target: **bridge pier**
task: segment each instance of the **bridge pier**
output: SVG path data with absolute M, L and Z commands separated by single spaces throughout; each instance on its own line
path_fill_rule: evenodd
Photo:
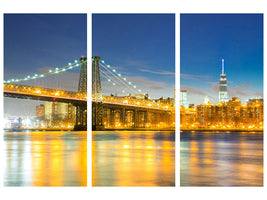
M 103 119 L 103 104 L 100 102 L 93 102 L 92 105 L 92 129 L 93 131 L 104 130 Z
M 74 131 L 86 131 L 87 129 L 87 105 L 75 105 L 76 107 L 76 123 L 74 127 Z

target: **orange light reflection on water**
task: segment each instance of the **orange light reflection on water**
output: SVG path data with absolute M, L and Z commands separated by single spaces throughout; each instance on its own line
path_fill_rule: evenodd
M 154 131 L 140 132 L 123 131 L 121 132 L 93 132 L 92 151 L 92 185 L 95 186 L 175 186 L 175 143 L 172 137 L 175 132 L 152 132 Z
M 6 153 L 6 160 L 4 185 L 7 186 L 87 186 L 87 145 L 86 132 L 63 132 L 59 131 L 57 132 L 9 132 L 5 133 Z M 17 174 L 22 174 L 21 176 L 17 176 Z

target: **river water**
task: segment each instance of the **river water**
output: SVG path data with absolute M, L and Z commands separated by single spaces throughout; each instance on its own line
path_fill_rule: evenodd
M 36 131 L 34 132 L 4 132 L 4 138 L 5 160 L 4 167 L 5 171 L 4 176 L 4 186 L 87 186 L 87 132 L 82 132 L 46 131 Z
M 180 180 L 181 186 L 263 186 L 263 132 L 209 132 L 186 131 L 181 132 L 180 143 Z
M 175 132 L 167 131 L 160 132 L 158 131 L 106 131 L 104 132 L 99 131 L 93 132 L 92 139 L 93 137 L 92 146 L 92 185 L 96 186 L 175 186 Z

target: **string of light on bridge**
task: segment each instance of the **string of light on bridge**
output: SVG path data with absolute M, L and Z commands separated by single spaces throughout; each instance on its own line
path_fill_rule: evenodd
M 74 62 L 69 62 L 68 65 L 64 66 L 60 68 L 56 67 L 55 69 L 50 69 L 48 72 L 40 74 L 35 74 L 31 76 L 30 75 L 25 77 L 26 78 L 15 78 L 7 80 L 4 80 L 4 83 L 15 83 L 19 82 L 32 80 L 45 77 L 52 75 L 58 74 L 78 67 L 82 64 L 88 61 L 81 63 L 80 64 L 78 60 L 74 60 Z
M 125 88 L 123 89 L 122 89 L 118 87 L 123 93 L 126 93 L 127 90 L 129 94 L 131 90 L 137 93 L 143 92 L 141 91 L 143 90 L 136 88 L 138 87 L 131 82 L 126 80 L 128 79 L 120 73 L 118 73 L 116 69 L 112 68 L 111 66 L 106 64 L 104 60 L 101 60 L 100 62 L 100 66 L 101 66 L 108 71 L 117 79 L 121 82 L 120 83 L 115 81 L 109 76 L 104 76 L 108 74 L 103 75 L 103 77 L 107 79 L 107 81 L 112 83 L 115 87 L 117 83 L 118 84 L 123 87 Z

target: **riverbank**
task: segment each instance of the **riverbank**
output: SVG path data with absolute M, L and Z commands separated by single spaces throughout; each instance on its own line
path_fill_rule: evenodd
M 215 131 L 222 132 L 262 132 L 265 130 L 261 129 L 253 129 L 249 128 L 245 129 L 231 128 L 218 128 L 216 129 L 212 128 L 214 129 L 204 128 L 193 129 L 187 128 L 189 129 L 185 128 L 183 128 L 179 130 L 181 131 L 179 132 L 184 131 L 199 131 L 203 132 L 204 131 L 213 131 L 217 132 Z
M 15 128 L 5 128 L 4 131 L 7 132 L 18 132 L 33 131 L 73 131 L 73 128 L 24 128 L 26 129 L 22 128 L 17 128 L 19 129 Z
M 152 129 L 144 128 L 136 128 L 124 129 L 120 129 L 116 128 L 118 129 L 105 129 L 100 131 L 175 131 L 175 128 L 150 128 Z

